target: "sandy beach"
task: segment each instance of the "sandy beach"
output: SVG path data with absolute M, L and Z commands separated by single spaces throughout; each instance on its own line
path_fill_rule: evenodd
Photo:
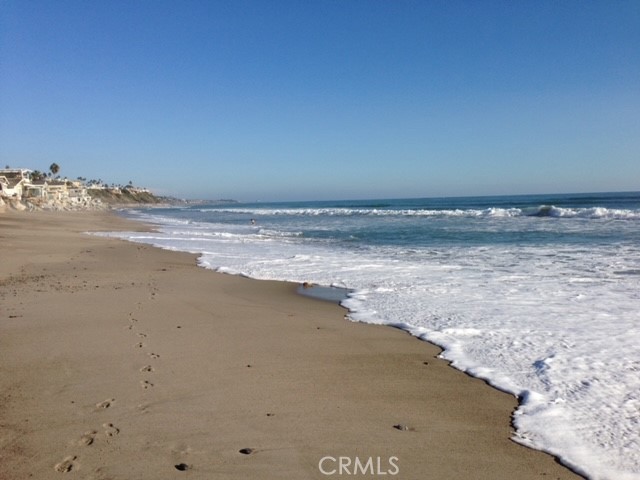
M 440 349 L 392 328 L 345 321 L 346 311 L 336 304 L 298 295 L 294 284 L 260 281 L 220 274 L 197 267 L 195 256 L 83 233 L 147 228 L 108 212 L 59 213 L 0 213 L 1 260 L 0 270 L 0 479 L 221 479 L 390 478 L 413 479 L 581 479 L 548 455 L 511 442 L 510 417 L 517 400 L 455 370 L 437 357 Z

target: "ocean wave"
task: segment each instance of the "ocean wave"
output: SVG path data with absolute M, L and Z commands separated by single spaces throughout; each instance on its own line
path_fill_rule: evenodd
M 258 231 L 259 235 L 270 237 L 302 237 L 304 232 L 292 232 L 275 230 L 267 229 L 261 229 Z
M 602 207 L 576 208 L 564 208 L 551 205 L 543 205 L 533 209 L 524 209 L 522 214 L 527 216 L 542 217 L 569 218 L 604 219 L 640 219 L 640 211 L 635 210 L 615 209 L 610 209 Z
M 482 209 L 390 209 L 368 208 L 326 208 L 254 209 L 201 209 L 200 212 L 213 213 L 227 213 L 244 214 L 256 216 L 348 217 L 354 216 L 407 217 L 446 217 L 485 218 L 545 217 L 560 218 L 605 219 L 635 220 L 640 219 L 640 210 L 612 209 L 601 207 L 577 208 L 565 208 L 552 205 L 541 205 L 536 207 L 512 208 L 503 208 L 493 207 Z

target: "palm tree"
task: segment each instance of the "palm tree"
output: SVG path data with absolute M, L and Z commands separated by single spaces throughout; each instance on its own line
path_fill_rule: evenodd
M 52 174 L 55 175 L 59 172 L 60 168 L 60 166 L 56 163 L 55 162 L 50 165 L 49 169 Z
M 31 180 L 34 181 L 38 181 L 43 179 L 44 177 L 45 179 L 45 175 L 44 173 L 39 171 L 40 170 L 34 170 L 31 174 Z

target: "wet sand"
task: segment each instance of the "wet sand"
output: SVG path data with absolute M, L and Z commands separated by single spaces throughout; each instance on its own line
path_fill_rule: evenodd
M 374 478 L 431 479 L 580 479 L 549 456 L 511 442 L 510 416 L 517 400 L 451 368 L 437 357 L 440 349 L 392 328 L 345 321 L 345 311 L 334 303 L 296 295 L 296 285 L 223 275 L 196 267 L 195 256 L 82 233 L 147 228 L 106 212 L 64 213 L 0 213 L 1 258 L 0 277 L 0 479 L 233 479 Z

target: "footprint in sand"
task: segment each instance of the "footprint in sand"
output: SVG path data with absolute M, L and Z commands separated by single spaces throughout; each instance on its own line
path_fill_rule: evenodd
M 140 372 L 145 372 L 149 373 L 154 371 L 153 367 L 150 365 L 144 365 L 140 370 Z
M 143 342 L 137 342 L 139 343 L 135 344 L 135 347 L 138 348 L 143 348 L 145 346 Z
M 146 380 L 142 380 L 144 381 L 140 381 L 140 384 L 143 389 L 147 389 L 153 387 L 154 385 L 150 382 Z
M 110 407 L 115 400 L 116 399 L 110 398 L 112 399 L 107 399 L 103 401 L 96 404 L 96 408 L 102 409 L 106 409 Z
M 147 336 L 146 334 L 142 333 L 137 333 L 137 336 L 141 338 L 146 338 Z
M 90 431 L 85 432 L 85 434 L 81 436 L 77 443 L 78 443 L 79 446 L 88 446 L 93 444 L 95 439 L 95 435 L 97 434 L 97 431 L 92 430 Z
M 404 424 L 396 424 L 392 426 L 394 427 L 393 428 L 400 431 L 414 431 L 416 430 L 412 427 L 408 426 Z
M 120 430 L 111 423 L 104 423 L 103 426 L 105 435 L 109 437 L 112 437 L 118 434 L 119 434 Z
M 55 465 L 54 468 L 57 472 L 66 473 L 72 471 L 72 469 L 77 465 L 73 462 L 75 461 L 77 457 L 75 456 L 68 456 L 63 459 L 63 461 Z
M 155 353 L 152 352 L 147 354 L 153 359 L 156 359 L 160 357 L 161 356 Z

